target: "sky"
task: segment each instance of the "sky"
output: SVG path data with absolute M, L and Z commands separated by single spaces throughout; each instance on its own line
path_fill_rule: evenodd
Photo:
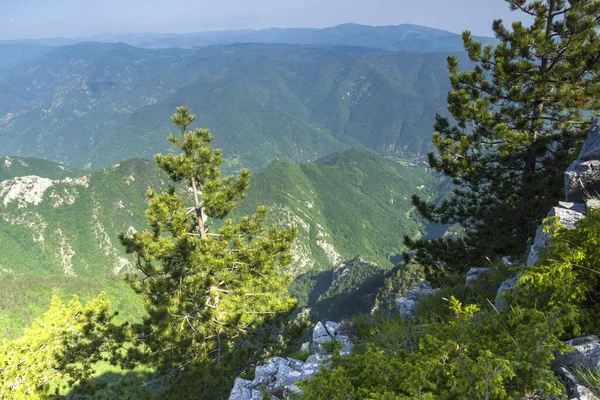
M 523 18 L 519 13 L 510 11 L 505 0 L 0 0 L 0 40 L 58 37 L 79 38 L 102 34 L 145 32 L 168 33 L 183 33 L 222 30 L 303 27 L 322 28 L 348 22 L 370 25 L 396 25 L 404 23 L 423 25 L 458 33 L 468 28 L 476 35 L 492 36 L 491 26 L 493 19 L 502 19 L 507 22 Z

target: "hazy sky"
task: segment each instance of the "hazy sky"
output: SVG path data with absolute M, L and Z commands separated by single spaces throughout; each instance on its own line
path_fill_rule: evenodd
M 177 33 L 237 29 L 258 29 L 272 27 L 324 27 L 350 22 L 372 25 L 394 25 L 405 23 L 424 25 L 456 32 L 469 29 L 476 35 L 491 35 L 491 24 L 493 19 L 500 18 L 508 22 L 523 17 L 517 13 L 510 11 L 505 0 L 0 0 L 0 40 L 33 37 L 82 37 L 105 33 L 150 32 L 170 32 Z

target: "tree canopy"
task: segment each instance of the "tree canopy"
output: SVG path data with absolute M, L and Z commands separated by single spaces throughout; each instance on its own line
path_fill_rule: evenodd
M 195 118 L 186 107 L 179 107 L 171 119 L 180 130 L 179 135 L 171 134 L 168 139 L 181 151 L 177 154 L 157 155 L 156 160 L 159 167 L 172 179 L 174 186 L 161 194 L 148 189 L 148 207 L 146 214 L 150 230 L 121 234 L 121 240 L 127 251 L 137 256 L 136 273 L 129 278 L 133 286 L 143 297 L 149 314 L 144 323 L 133 327 L 132 341 L 143 343 L 143 347 L 131 347 L 128 359 L 140 359 L 168 376 L 181 371 L 192 364 L 208 361 L 220 362 L 248 333 L 281 314 L 289 312 L 296 302 L 287 293 L 289 278 L 285 268 L 291 261 L 291 245 L 297 233 L 295 228 L 285 229 L 264 226 L 267 215 L 266 207 L 259 207 L 254 215 L 242 217 L 240 223 L 226 218 L 237 202 L 245 196 L 244 192 L 250 182 L 249 170 L 242 170 L 237 178 L 221 176 L 222 153 L 211 146 L 212 136 L 207 129 L 186 130 Z
M 448 108 L 453 120 L 437 115 L 433 140 L 438 153 L 429 155 L 430 166 L 454 179 L 455 188 L 452 196 L 438 204 L 428 204 L 414 195 L 413 201 L 421 214 L 430 221 L 459 224 L 465 235 L 450 240 L 404 241 L 416 252 L 418 261 L 428 266 L 432 278 L 439 272 L 460 274 L 472 266 L 480 266 L 488 256 L 522 255 L 537 225 L 548 210 L 561 196 L 564 170 L 574 158 L 589 127 L 590 118 L 586 111 L 598 110 L 600 94 L 600 0 L 506 0 L 510 7 L 534 19 L 530 27 L 516 21 L 509 30 L 500 19 L 493 22 L 493 29 L 498 40 L 497 45 L 485 45 L 473 40 L 469 31 L 463 33 L 464 46 L 475 66 L 472 71 L 461 71 L 456 55 L 448 58 L 449 75 L 453 90 L 448 94 Z

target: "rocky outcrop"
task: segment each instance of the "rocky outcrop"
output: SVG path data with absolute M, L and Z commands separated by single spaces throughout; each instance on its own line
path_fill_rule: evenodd
M 519 280 L 520 276 L 518 273 L 517 275 L 503 282 L 500 286 L 496 294 L 494 305 L 498 311 L 508 311 L 509 307 L 504 298 L 504 294 L 515 286 L 516 282 Z
M 467 270 L 465 285 L 467 287 L 472 287 L 483 282 L 486 275 L 490 274 L 490 268 L 484 267 L 475 267 Z
M 560 224 L 567 229 L 573 229 L 577 221 L 585 217 L 588 209 L 600 208 L 600 117 L 596 117 L 593 122 L 586 141 L 578 157 L 565 172 L 565 195 L 566 201 L 560 202 L 548 212 L 547 217 L 557 217 Z M 546 250 L 550 244 L 550 235 L 544 231 L 548 223 L 544 222 L 537 229 L 535 238 L 527 259 L 527 266 L 532 266 L 539 260 L 540 252 Z M 516 276 L 502 283 L 497 293 L 495 304 L 499 310 L 506 310 L 508 307 L 505 302 L 502 295 L 512 288 L 518 279 Z
M 572 347 L 572 351 L 561 354 L 557 354 L 555 359 L 552 364 L 553 369 L 564 384 L 570 400 L 598 400 L 598 397 L 576 379 L 572 372 L 582 368 L 592 370 L 596 370 L 600 365 L 600 339 L 595 335 L 578 338 L 566 342 L 566 344 Z
M 397 298 L 395 301 L 397 310 L 400 315 L 405 318 L 412 318 L 414 315 L 414 311 L 417 305 L 417 300 L 422 297 L 431 295 L 439 291 L 439 288 L 432 288 L 430 283 L 426 281 L 422 281 L 418 288 L 408 290 L 404 292 L 402 297 Z
M 582 203 L 564 202 L 559 202 L 559 206 L 553 207 L 547 215 L 547 217 L 552 217 L 556 216 L 562 226 L 568 229 L 573 229 L 576 221 L 577 221 L 585 217 L 586 205 Z M 539 258 L 539 252 L 548 248 L 550 237 L 548 233 L 543 233 L 548 223 L 542 223 L 537 230 L 535 239 L 530 251 L 527 262 L 528 266 L 534 265 Z
M 590 131 L 578 158 L 569 168 L 565 174 L 565 195 L 567 201 L 577 202 L 581 202 L 590 196 L 594 197 L 600 195 L 600 118 L 596 118 L 593 122 Z
M 315 326 L 312 333 L 312 344 L 304 343 L 301 348 L 302 351 L 310 351 L 308 358 L 304 361 L 291 358 L 274 357 L 265 364 L 256 367 L 254 380 L 237 378 L 230 394 L 229 400 L 257 400 L 265 398 L 269 398 L 273 400 L 300 393 L 301 389 L 296 384 L 301 381 L 309 379 L 319 372 L 320 368 L 328 366 L 328 361 L 331 357 L 330 346 L 326 345 L 337 341 L 341 346 L 340 355 L 349 355 L 353 347 L 349 337 L 345 335 L 336 322 L 327 321 L 324 325 L 319 321 Z

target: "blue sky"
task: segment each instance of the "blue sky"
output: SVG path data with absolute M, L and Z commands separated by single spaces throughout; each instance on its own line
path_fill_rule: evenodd
M 491 35 L 491 24 L 493 19 L 500 18 L 508 22 L 523 18 L 519 13 L 510 11 L 505 0 L 248 0 L 0 0 L 0 40 L 34 37 L 83 37 L 106 33 L 155 32 L 169 32 L 178 33 L 238 29 L 258 29 L 272 27 L 324 27 L 350 22 L 372 25 L 391 25 L 410 23 L 458 32 L 468 28 L 476 35 Z

